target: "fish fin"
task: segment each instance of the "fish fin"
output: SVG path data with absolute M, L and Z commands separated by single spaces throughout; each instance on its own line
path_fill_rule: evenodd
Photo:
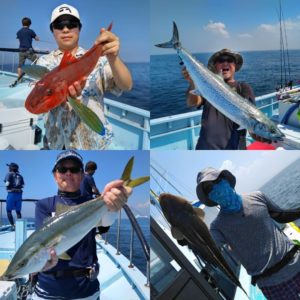
M 204 221 L 205 215 L 205 213 L 203 209 L 195 207 L 193 207 L 193 209 L 197 216 L 203 221 Z
M 57 203 L 56 206 L 56 215 L 59 215 L 69 210 L 70 210 L 70 206 L 59 203 Z
M 48 73 L 51 71 L 47 68 L 43 66 L 37 65 L 24 65 L 23 67 L 22 65 L 22 70 L 29 76 L 35 79 L 40 79 Z
M 64 260 L 71 260 L 72 258 L 65 252 L 63 253 L 58 256 L 59 259 Z
M 72 52 L 66 51 L 64 54 L 60 64 L 58 68 L 59 68 L 59 70 L 63 69 L 72 63 L 77 61 L 77 59 L 70 53 Z
M 190 93 L 190 94 L 198 96 L 201 96 L 201 94 L 199 90 L 195 89 L 188 92 Z
M 131 157 L 129 161 L 127 163 L 122 174 L 121 179 L 121 180 L 125 181 L 129 181 L 131 177 L 131 174 L 134 162 L 134 157 L 135 156 Z
M 177 26 L 175 22 L 173 20 L 173 34 L 172 39 L 168 42 L 158 44 L 154 45 L 157 47 L 164 48 L 172 48 L 176 49 L 181 47 L 181 44 L 179 40 L 179 36 Z
M 140 177 L 132 180 L 128 180 L 130 181 L 126 184 L 126 186 L 131 187 L 132 187 L 132 188 L 142 184 L 148 181 L 149 181 L 150 177 L 148 176 L 143 176 L 145 177 Z
M 173 226 L 171 226 L 171 233 L 173 237 L 177 240 L 181 240 L 185 239 L 185 238 L 181 231 L 175 227 Z
M 99 118 L 96 114 L 96 113 L 86 106 L 79 100 L 74 98 L 68 97 L 68 100 L 70 104 L 79 117 L 81 118 L 84 123 L 94 131 L 99 134 L 103 136 L 105 133 L 105 128 L 103 124 Z

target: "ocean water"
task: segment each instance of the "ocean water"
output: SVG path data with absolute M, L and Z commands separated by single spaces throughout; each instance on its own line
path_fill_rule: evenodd
M 188 112 L 194 110 L 186 106 L 185 93 L 189 83 L 183 79 L 181 72 L 182 66 L 179 65 L 179 59 L 176 53 L 168 55 L 152 55 L 150 61 L 151 109 L 151 118 L 155 118 Z M 281 80 L 280 55 L 279 51 L 250 51 L 241 53 L 244 59 L 244 63 L 242 68 L 235 76 L 236 80 L 244 81 L 250 84 L 254 91 L 255 96 L 260 96 L 269 93 L 274 92 L 276 87 L 280 85 Z M 295 84 L 299 83 L 300 77 L 300 50 L 290 50 L 289 54 L 291 77 Z M 208 60 L 212 53 L 199 53 L 194 55 L 198 60 L 206 65 Z
M 132 90 L 128 92 L 124 92 L 119 98 L 109 93 L 106 94 L 106 97 L 116 100 L 120 102 L 140 108 L 146 110 L 150 110 L 150 82 L 149 78 L 150 78 L 149 72 L 150 68 L 150 62 L 141 62 L 137 63 L 126 63 L 126 64 L 132 75 L 133 81 L 133 86 Z M 16 72 L 16 68 L 10 64 L 0 65 L 0 68 L 6 71 L 12 72 Z
M 129 260 L 130 256 L 130 247 L 131 225 L 129 219 L 121 219 L 120 236 L 120 250 Z M 147 266 L 147 262 L 141 245 L 136 234 L 134 234 L 134 238 L 133 249 L 134 249 L 133 264 L 138 267 L 143 274 L 146 275 Z M 136 218 L 146 239 L 149 246 L 150 246 L 150 222 L 149 218 Z M 108 241 L 116 248 L 117 232 L 117 222 L 115 222 L 113 226 L 110 228 L 108 236 Z
M 298 159 L 284 169 L 265 184 L 259 189 L 264 193 L 275 203 L 280 207 L 285 209 L 300 208 L 299 196 L 300 194 L 300 159 Z M 300 220 L 298 220 L 296 225 L 300 226 Z

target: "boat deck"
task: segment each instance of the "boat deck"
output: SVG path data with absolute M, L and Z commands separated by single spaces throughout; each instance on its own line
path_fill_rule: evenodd
M 150 289 L 147 285 L 147 278 L 136 266 L 129 267 L 130 263 L 128 259 L 121 253 L 117 254 L 117 250 L 113 246 L 106 242 L 101 238 L 97 236 L 97 253 L 100 264 L 100 271 L 98 277 L 101 287 L 101 299 L 108 300 L 122 299 L 127 300 L 143 299 L 147 300 L 150 299 Z M 0 229 L 0 276 L 3 274 L 15 252 L 15 247 L 20 244 L 23 239 L 22 234 L 22 225 L 19 224 L 18 220 L 16 224 L 16 231 L 11 231 L 10 226 L 2 226 Z M 0 282 L 0 291 L 6 289 L 8 282 Z M 27 230 L 26 233 L 27 237 L 34 231 L 32 230 Z
M 24 102 L 28 95 L 32 89 L 32 80 L 26 76 L 19 84 L 12 88 L 8 86 L 16 80 L 17 75 L 9 72 L 0 71 L 0 149 L 38 149 L 42 147 L 42 142 L 35 143 L 35 132 L 36 126 L 39 126 L 44 134 L 44 128 L 43 115 L 35 115 L 28 112 L 24 107 Z M 114 141 L 110 146 L 109 150 L 147 150 L 150 146 L 149 135 L 150 137 L 150 112 L 145 110 L 106 98 L 104 100 L 104 111 L 105 115 L 113 127 L 114 137 Z

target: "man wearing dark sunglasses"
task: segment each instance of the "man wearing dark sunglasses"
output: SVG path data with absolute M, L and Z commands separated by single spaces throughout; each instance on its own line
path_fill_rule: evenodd
M 99 266 L 96 251 L 95 233 L 96 229 L 94 228 L 79 242 L 68 250 L 67 253 L 71 259 L 67 260 L 59 259 L 53 249 L 50 250 L 51 260 L 47 263 L 42 272 L 37 274 L 37 282 L 32 299 L 82 299 L 95 300 L 99 299 L 99 282 L 97 278 L 99 270 Z M 91 199 L 81 195 L 80 184 L 83 177 L 83 161 L 81 155 L 73 150 L 68 150 L 58 155 L 52 171 L 55 180 L 58 187 L 58 191 L 57 195 L 43 199 L 37 202 L 35 211 L 36 227 L 38 230 L 47 219 L 55 215 L 57 205 L 60 204 L 67 206 L 78 205 Z M 122 208 L 133 189 L 123 186 L 123 181 L 119 180 L 115 180 L 106 185 L 102 194 L 103 200 L 111 211 L 116 211 Z M 109 227 L 114 220 L 111 213 L 107 213 L 102 220 L 102 226 Z
M 219 206 L 220 210 L 217 216 L 210 225 L 210 231 L 215 241 L 220 248 L 226 245 L 233 255 L 245 268 L 250 276 L 252 276 L 252 285 L 257 284 L 264 294 L 267 299 L 275 300 L 288 299 L 299 299 L 300 289 L 300 255 L 299 246 L 294 245 L 290 239 L 282 232 L 274 221 L 281 223 L 292 222 L 300 217 L 300 209 L 284 210 L 279 207 L 275 204 L 265 195 L 259 191 L 246 194 L 240 194 L 235 191 L 236 179 L 234 175 L 227 170 L 219 170 L 212 168 L 206 168 L 198 173 L 196 191 L 200 202 L 210 207 Z
M 69 87 L 69 95 L 74 98 L 80 97 L 81 102 L 93 110 L 105 126 L 105 135 L 100 135 L 89 128 L 82 121 L 74 112 L 67 101 L 48 112 L 45 116 L 45 136 L 44 145 L 45 149 L 106 149 L 111 142 L 113 137 L 112 128 L 104 115 L 104 107 L 103 103 L 104 93 L 108 91 L 118 96 L 124 91 L 130 90 L 132 86 L 132 80 L 131 75 L 128 69 L 119 57 L 120 43 L 119 38 L 112 32 L 102 28 L 99 35 L 95 40 L 95 44 L 103 44 L 103 55 L 99 59 L 96 66 L 88 78 L 79 78 L 74 84 Z M 79 46 L 79 37 L 82 26 L 79 13 L 76 8 L 66 4 L 62 4 L 54 9 L 51 16 L 50 27 L 58 47 L 59 48 L 47 55 L 40 57 L 37 63 L 51 70 L 59 65 L 64 54 L 67 50 L 76 58 L 83 56 L 86 51 Z
M 182 72 L 184 77 L 189 83 L 189 87 L 186 94 L 187 102 L 188 106 L 203 107 L 200 135 L 196 146 L 196 150 L 246 150 L 246 130 L 238 130 L 239 125 L 230 120 L 216 109 L 205 99 L 200 96 L 194 95 L 189 92 L 196 88 L 185 67 Z M 243 58 L 239 53 L 231 51 L 230 49 L 222 49 L 211 56 L 208 62 L 208 69 L 222 77 L 227 84 L 241 96 L 255 104 L 255 98 L 252 89 L 248 83 L 236 81 L 234 77 L 236 72 L 240 70 L 243 64 Z M 251 135 L 255 140 L 266 141 L 254 135 Z

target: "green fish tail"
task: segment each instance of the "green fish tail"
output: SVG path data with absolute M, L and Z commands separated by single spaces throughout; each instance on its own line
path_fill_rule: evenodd
M 131 177 L 131 173 L 133 168 L 134 160 L 134 156 L 130 158 L 130 159 L 127 163 L 122 174 L 121 179 L 122 180 L 126 181 L 130 179 Z
M 150 177 L 148 176 L 143 176 L 145 177 L 140 177 L 136 179 L 130 181 L 126 186 L 131 187 L 132 187 L 132 188 L 142 184 L 150 180 Z
M 83 120 L 84 123 L 92 129 L 92 130 L 101 135 L 105 135 L 105 129 L 103 124 L 97 115 L 89 108 L 80 102 L 76 99 L 69 97 L 68 96 L 68 100 L 70 104 L 79 117 Z

